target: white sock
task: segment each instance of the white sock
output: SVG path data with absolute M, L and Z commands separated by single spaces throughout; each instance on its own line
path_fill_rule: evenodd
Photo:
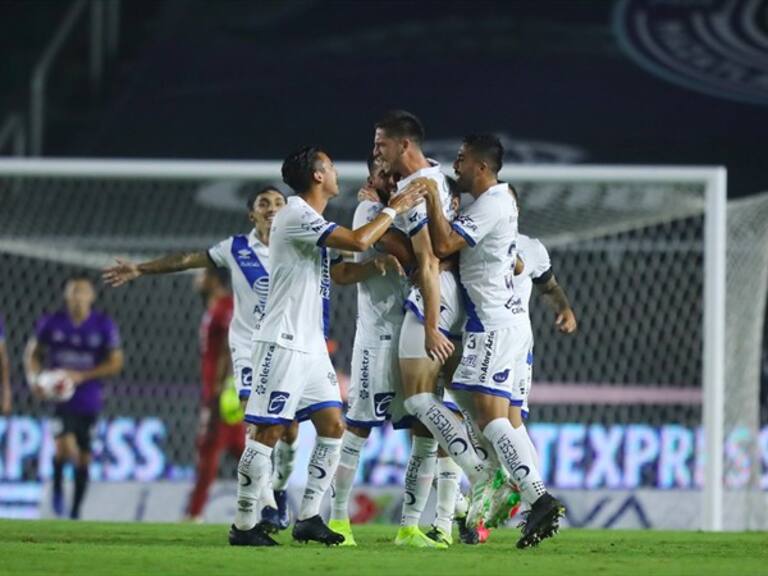
M 304 520 L 319 514 L 323 497 L 329 488 L 333 479 L 339 460 L 342 439 L 338 438 L 330 438 L 317 436 L 315 446 L 308 465 L 308 479 L 297 519 Z
M 234 522 L 236 528 L 240 530 L 249 530 L 255 526 L 256 522 L 257 503 L 270 476 L 271 468 L 270 457 L 273 449 L 254 440 L 248 439 L 238 465 L 237 509 Z
M 525 431 L 522 427 L 515 429 L 507 418 L 497 418 L 489 423 L 484 430 L 484 434 L 493 445 L 502 464 L 506 468 L 521 491 L 521 497 L 527 504 L 532 504 L 546 491 L 530 450 Z
M 333 485 L 331 513 L 331 519 L 338 520 L 349 520 L 348 506 L 349 498 L 357 471 L 361 452 L 366 440 L 349 431 L 345 431 L 342 440 L 340 457 Z
M 491 473 L 501 467 L 493 447 L 483 434 L 476 422 L 476 412 L 473 397 L 473 393 L 465 390 L 452 390 L 453 396 L 465 416 L 464 423 L 467 433 L 478 456 L 485 464 Z
M 296 440 L 292 445 L 280 439 L 277 443 L 273 452 L 273 463 L 272 486 L 273 490 L 278 491 L 285 490 L 294 467 L 294 460 L 298 443 Z
M 437 497 L 436 516 L 435 525 L 450 535 L 456 506 L 457 494 L 460 493 L 459 487 L 459 483 L 462 472 L 461 468 L 454 462 L 452 458 L 447 457 L 438 457 L 437 462 L 437 487 L 436 491 Z
M 463 424 L 451 410 L 447 408 L 435 394 L 427 393 L 419 393 L 406 399 L 404 403 L 406 410 L 428 428 L 445 452 L 452 457 L 462 469 L 472 484 L 483 478 L 487 475 L 485 466 L 473 448 L 471 441 Z
M 401 526 L 417 526 L 420 520 L 430 492 L 434 476 L 438 443 L 435 439 L 413 436 L 412 449 L 405 475 L 404 498 L 401 521 Z
M 463 493 L 459 490 L 456 495 L 456 499 L 454 517 L 462 518 L 466 516 L 469 508 L 469 504 L 466 498 Z

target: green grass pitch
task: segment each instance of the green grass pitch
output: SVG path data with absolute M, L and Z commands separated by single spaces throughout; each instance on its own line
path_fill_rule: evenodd
M 87 576 L 116 575 L 193 575 L 220 576 L 231 574 L 260 576 L 274 574 L 285 576 L 346 574 L 355 575 L 419 576 L 460 574 L 470 576 L 515 574 L 529 576 L 588 574 L 594 576 L 611 574 L 651 576 L 670 575 L 768 575 L 768 533 L 721 533 L 633 531 L 563 530 L 560 535 L 535 549 L 518 551 L 514 546 L 517 530 L 495 531 L 487 544 L 476 546 L 455 545 L 449 550 L 435 551 L 396 548 L 392 543 L 396 527 L 379 525 L 356 527 L 357 548 L 328 548 L 315 544 L 303 545 L 292 543 L 287 532 L 279 536 L 282 547 L 267 549 L 229 547 L 226 541 L 227 527 L 220 525 L 160 524 L 131 524 L 53 521 L 0 521 L 0 575 L 55 576 L 72 574 Z

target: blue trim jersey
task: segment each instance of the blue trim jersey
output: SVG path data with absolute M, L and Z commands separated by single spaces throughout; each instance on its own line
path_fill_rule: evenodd
M 326 220 L 299 196 L 288 197 L 285 208 L 279 211 L 272 224 L 269 249 L 270 277 L 265 314 L 257 320 L 253 336 L 254 341 L 273 343 L 285 348 L 312 354 L 327 353 L 325 338 L 328 334 L 330 294 L 330 263 L 331 255 L 324 242 L 337 225 Z
M 398 181 L 396 194 L 400 194 L 412 181 L 418 178 L 428 178 L 434 180 L 437 184 L 440 198 L 445 216 L 449 221 L 453 220 L 456 214 L 451 208 L 451 193 L 445 175 L 441 172 L 439 164 L 433 163 L 429 167 L 420 169 L 407 177 Z M 394 225 L 411 238 L 428 223 L 426 205 L 423 201 L 395 218 Z
M 518 254 L 524 265 L 523 272 L 515 277 L 515 289 L 521 298 L 521 305 L 525 308 L 526 314 L 529 314 L 529 305 L 532 292 L 533 284 L 539 282 L 545 282 L 552 274 L 552 268 L 549 253 L 540 240 L 519 233 L 518 238 Z
M 218 267 L 230 270 L 234 299 L 234 312 L 229 331 L 229 346 L 250 350 L 253 330 L 257 319 L 261 317 L 265 310 L 269 286 L 269 248 L 259 240 L 256 230 L 252 230 L 248 235 L 239 235 L 228 238 L 216 244 L 208 250 L 209 259 Z
M 516 202 L 505 182 L 491 187 L 477 198 L 475 202 L 459 214 L 452 224 L 453 229 L 466 240 L 467 245 L 460 253 L 459 267 L 460 281 L 467 318 L 465 332 L 486 332 L 490 330 L 511 327 L 527 321 L 527 312 L 521 301 L 520 294 L 515 290 L 514 271 L 517 253 L 518 227 L 518 210 Z

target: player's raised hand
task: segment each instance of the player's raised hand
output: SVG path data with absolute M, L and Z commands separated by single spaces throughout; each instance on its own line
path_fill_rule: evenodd
M 555 324 L 557 328 L 561 333 L 568 334 L 574 333 L 577 329 L 577 323 L 574 312 L 571 308 L 567 308 L 556 316 Z
M 450 358 L 454 351 L 454 346 L 447 337 L 442 334 L 439 330 L 427 329 L 425 332 L 425 350 L 430 358 L 443 364 Z
M 131 262 L 126 260 L 116 259 L 117 265 L 102 270 L 102 280 L 107 284 L 113 287 L 118 287 L 142 275 L 137 264 Z
M 398 259 L 392 255 L 388 254 L 385 254 L 374 257 L 373 264 L 382 276 L 386 275 L 388 270 L 394 271 L 399 277 L 405 277 L 406 275 L 404 270 Z

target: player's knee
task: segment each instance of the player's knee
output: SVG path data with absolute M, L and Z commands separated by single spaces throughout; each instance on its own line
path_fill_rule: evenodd
M 420 393 L 411 396 L 405 399 L 404 404 L 405 409 L 410 415 L 415 416 L 425 413 L 434 400 L 434 395 L 429 393 Z
M 371 430 L 368 428 L 361 427 L 348 425 L 347 430 L 356 436 L 360 438 L 366 439 L 369 437 Z
M 330 421 L 324 424 L 322 436 L 330 438 L 341 438 L 346 428 L 343 419 L 339 418 Z

